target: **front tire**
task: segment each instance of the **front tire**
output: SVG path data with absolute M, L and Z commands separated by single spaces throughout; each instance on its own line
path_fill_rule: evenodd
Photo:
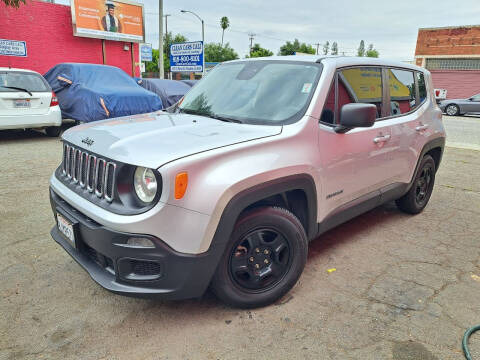
M 458 105 L 454 104 L 449 104 L 445 109 L 446 114 L 450 116 L 455 116 L 459 115 L 460 111 Z
M 286 209 L 275 207 L 264 207 L 254 209 L 241 216 L 234 228 L 230 241 L 213 277 L 211 287 L 213 291 L 219 299 L 233 307 L 246 308 L 262 307 L 271 304 L 287 293 L 296 283 L 303 271 L 306 262 L 308 250 L 308 240 L 304 229 L 297 217 Z
M 404 212 L 412 214 L 418 214 L 425 208 L 429 200 L 433 190 L 436 169 L 435 162 L 430 155 L 425 155 L 421 162 L 410 190 L 402 197 L 396 201 L 397 206 Z

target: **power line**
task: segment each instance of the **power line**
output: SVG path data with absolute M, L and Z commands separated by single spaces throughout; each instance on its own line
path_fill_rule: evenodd
M 257 34 L 251 33 L 247 34 L 249 35 L 250 43 L 250 52 L 249 52 L 251 56 L 252 51 L 253 41 L 253 40 L 256 35 Z

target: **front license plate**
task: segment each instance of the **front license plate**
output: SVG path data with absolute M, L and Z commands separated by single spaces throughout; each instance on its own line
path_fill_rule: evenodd
M 60 232 L 70 241 L 72 246 L 75 247 L 75 237 L 74 233 L 73 226 L 69 221 L 64 218 L 61 214 L 57 213 L 57 225 Z
M 19 100 L 14 100 L 14 107 L 17 108 L 29 108 L 30 106 L 30 100 L 28 99 L 17 99 Z

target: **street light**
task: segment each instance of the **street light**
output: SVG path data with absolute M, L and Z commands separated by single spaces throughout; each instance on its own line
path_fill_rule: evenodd
M 202 60 L 203 58 L 202 71 L 202 79 L 205 73 L 205 55 L 204 48 L 205 44 L 204 39 L 204 21 L 195 13 L 191 11 L 185 10 L 179 10 L 183 13 L 190 13 L 197 17 L 201 22 L 202 26 L 202 33 L 203 53 Z

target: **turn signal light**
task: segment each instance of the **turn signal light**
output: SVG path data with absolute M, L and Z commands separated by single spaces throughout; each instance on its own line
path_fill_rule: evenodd
M 175 199 L 179 200 L 179 199 L 183 198 L 184 195 L 186 191 L 188 183 L 188 175 L 185 171 L 181 173 L 177 174 L 175 180 L 175 189 L 174 193 Z

